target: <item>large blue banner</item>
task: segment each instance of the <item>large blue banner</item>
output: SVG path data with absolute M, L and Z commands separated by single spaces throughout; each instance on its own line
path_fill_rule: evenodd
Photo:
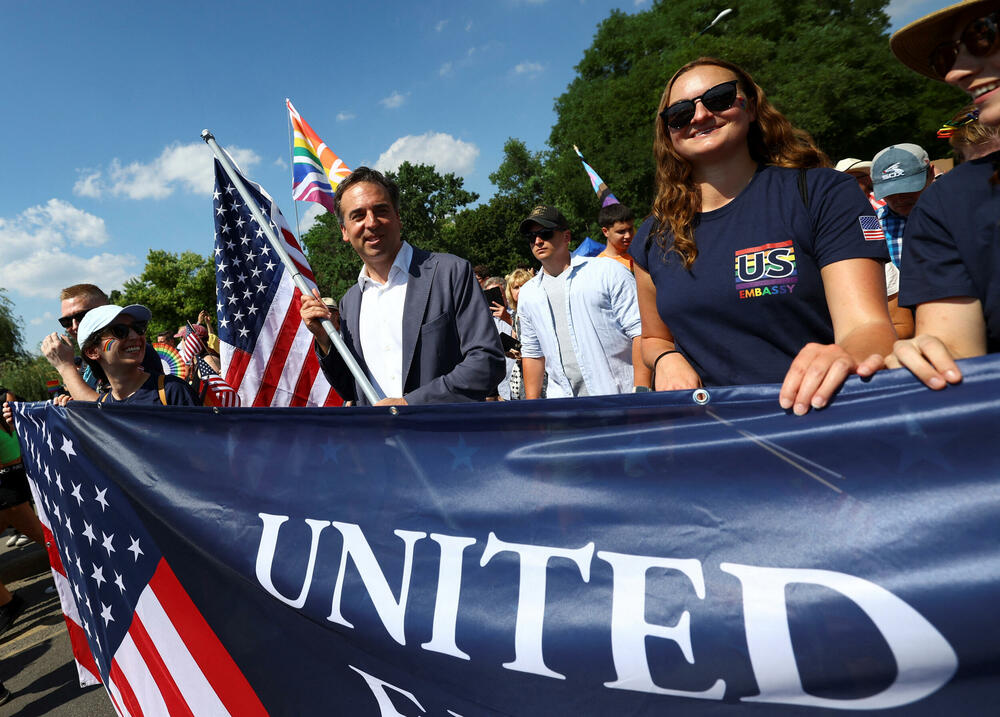
M 122 714 L 170 712 L 181 702 L 195 714 L 350 715 L 790 715 L 900 708 L 905 715 L 982 714 L 994 711 L 1000 680 L 1000 476 L 1000 358 L 963 361 L 964 383 L 932 393 L 901 370 L 849 382 L 827 409 L 797 418 L 778 408 L 776 386 L 495 404 L 339 409 L 208 409 L 19 405 L 17 417 L 26 457 L 99 670 Z

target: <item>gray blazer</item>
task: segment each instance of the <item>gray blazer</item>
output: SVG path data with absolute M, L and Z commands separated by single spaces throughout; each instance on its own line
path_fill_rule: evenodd
M 505 374 L 504 353 L 490 312 L 469 262 L 449 254 L 432 253 L 413 247 L 403 312 L 402 373 L 404 377 L 404 397 L 409 404 L 478 401 L 492 393 Z M 341 335 L 363 370 L 370 376 L 361 348 L 359 325 L 361 290 L 355 283 L 340 301 Z M 334 348 L 319 361 L 324 374 L 343 399 L 368 404 L 366 399 L 343 360 Z

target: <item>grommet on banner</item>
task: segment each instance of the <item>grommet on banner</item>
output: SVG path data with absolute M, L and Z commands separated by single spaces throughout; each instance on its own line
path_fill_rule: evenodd
M 704 388 L 695 389 L 692 395 L 692 398 L 697 405 L 707 405 L 710 401 L 710 393 Z
M 391 408 L 390 406 L 390 411 L 391 415 L 395 416 L 399 414 L 398 408 L 394 406 L 392 406 Z

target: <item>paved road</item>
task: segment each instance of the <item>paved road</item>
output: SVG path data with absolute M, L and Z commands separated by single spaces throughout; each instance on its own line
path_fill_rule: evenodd
M 8 536 L 4 534 L 0 539 L 0 578 L 11 591 L 17 591 L 28 603 L 26 610 L 0 638 L 0 678 L 12 693 L 12 699 L 0 707 L 0 717 L 41 717 L 114 717 L 115 713 L 103 687 L 80 688 L 68 638 L 57 595 L 53 592 L 45 595 L 45 589 L 53 584 L 45 551 L 39 546 L 33 545 L 10 549 L 5 547 Z

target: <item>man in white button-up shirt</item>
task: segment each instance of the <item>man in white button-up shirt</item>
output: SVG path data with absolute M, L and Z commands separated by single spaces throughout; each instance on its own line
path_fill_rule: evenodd
M 637 349 L 641 328 L 634 280 L 628 269 L 617 261 L 605 258 L 572 258 L 569 250 L 570 234 L 565 218 L 555 207 L 538 206 L 520 226 L 521 233 L 530 243 L 533 254 L 542 265 L 542 270 L 521 288 L 518 304 L 523 380 L 526 398 L 540 398 L 544 373 L 548 373 L 547 398 L 623 393 L 633 391 L 633 356 L 640 356 Z
M 344 242 L 349 241 L 364 263 L 356 283 L 341 300 L 341 336 L 376 389 L 385 397 L 378 405 L 484 400 L 504 376 L 503 351 L 486 302 L 468 261 L 446 254 L 433 254 L 413 247 L 401 239 L 398 187 L 376 171 L 362 166 L 339 184 L 335 198 Z M 320 323 L 331 314 L 317 296 L 303 296 L 301 316 L 315 337 L 322 370 L 343 399 L 363 403 L 365 398 Z

